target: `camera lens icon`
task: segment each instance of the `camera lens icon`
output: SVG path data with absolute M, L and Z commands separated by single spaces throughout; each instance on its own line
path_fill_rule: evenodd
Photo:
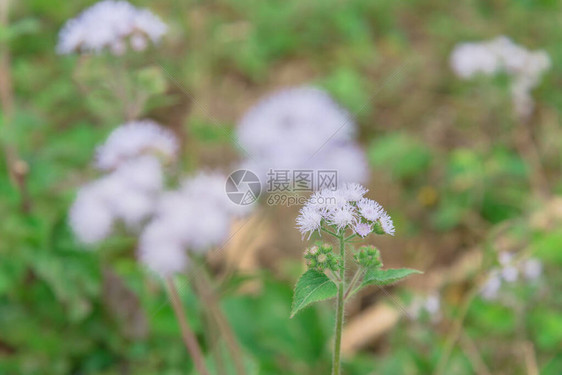
M 261 183 L 257 175 L 251 171 L 247 170 L 237 170 L 229 175 L 227 179 L 225 189 L 227 195 L 232 202 L 239 205 L 249 205 L 255 202 L 258 198 L 261 192 Z

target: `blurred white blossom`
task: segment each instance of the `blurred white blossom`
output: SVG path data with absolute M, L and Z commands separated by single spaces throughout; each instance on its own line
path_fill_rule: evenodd
M 414 298 L 410 304 L 408 308 L 409 316 L 416 319 L 420 317 L 422 313 L 427 313 L 430 317 L 433 322 L 438 322 L 441 318 L 441 299 L 438 293 L 432 293 L 431 294 L 424 296 L 419 295 Z
M 501 279 L 497 273 L 493 272 L 484 285 L 481 291 L 482 297 L 488 300 L 493 300 L 497 298 L 501 285 Z
M 249 155 L 242 168 L 256 172 L 264 181 L 269 170 L 337 170 L 338 183 L 357 181 L 364 182 L 368 174 L 368 168 L 364 154 L 355 142 L 356 126 L 349 113 L 341 107 L 324 91 L 310 87 L 299 87 L 279 91 L 262 100 L 247 112 L 240 122 L 237 129 L 237 138 L 240 145 Z
M 481 294 L 485 299 L 492 300 L 497 299 L 503 283 L 513 283 L 518 281 L 520 275 L 524 276 L 527 280 L 535 281 L 542 275 L 542 263 L 539 259 L 532 258 L 524 260 L 518 258 L 512 253 L 503 251 L 498 256 L 499 267 L 492 269 L 489 276 L 481 290 Z
M 155 15 L 147 9 L 138 9 L 126 1 L 103 0 L 85 10 L 75 18 L 66 22 L 59 34 L 59 39 L 56 52 L 63 54 L 75 52 L 84 53 L 97 53 L 106 50 L 113 54 L 118 55 L 125 53 L 129 44 L 135 51 L 145 50 L 149 42 L 158 43 L 167 30 L 167 26 Z
M 550 58 L 545 51 L 530 51 L 514 43 L 507 37 L 501 36 L 489 41 L 474 43 L 461 43 L 456 46 L 451 54 L 450 61 L 453 70 L 460 78 L 469 79 L 479 74 L 492 75 L 503 71 L 512 76 L 511 89 L 515 111 L 520 118 L 526 118 L 531 114 L 534 107 L 534 102 L 531 96 L 532 89 L 538 85 L 542 76 L 551 66 Z
M 107 175 L 87 184 L 79 190 L 77 197 L 70 210 L 70 224 L 78 239 L 87 244 L 92 244 L 103 240 L 111 233 L 113 225 L 116 221 L 121 221 L 131 230 L 138 229 L 139 225 L 153 213 L 158 194 L 162 187 L 162 172 L 158 163 L 154 158 L 144 157 L 129 161 L 121 167 Z
M 247 212 L 247 205 L 242 211 L 229 201 L 225 189 L 226 177 L 216 172 L 201 172 L 196 175 L 183 181 L 179 189 L 162 194 L 152 219 L 143 232 L 140 239 L 138 252 L 140 261 L 150 269 L 162 276 L 168 276 L 185 268 L 187 264 L 187 252 L 203 253 L 225 242 L 228 238 L 233 218 Z
M 105 143 L 97 148 L 96 161 L 96 166 L 102 170 L 112 170 L 128 160 L 136 158 L 142 155 L 151 155 L 156 156 L 165 160 L 171 160 L 175 158 L 179 146 L 176 138 L 172 132 L 160 126 L 156 123 L 150 120 L 140 120 L 126 123 L 115 129 L 109 136 Z
M 534 280 L 538 279 L 541 275 L 543 270 L 543 265 L 541 261 L 537 259 L 532 258 L 528 260 L 526 260 L 523 264 L 523 273 L 526 278 L 530 280 Z

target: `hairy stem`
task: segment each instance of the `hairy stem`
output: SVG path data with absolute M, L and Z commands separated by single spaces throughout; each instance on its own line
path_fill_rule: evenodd
M 340 281 L 338 285 L 337 306 L 335 329 L 335 335 L 332 370 L 332 375 L 340 375 L 341 371 L 341 343 L 343 327 L 345 300 L 344 296 L 345 286 L 345 246 L 344 233 L 337 237 L 339 238 L 340 250 L 340 254 L 342 261 L 342 266 L 340 270 Z
M 177 319 L 180 326 L 182 338 L 188 352 L 192 358 L 199 374 L 204 375 L 210 375 L 205 365 L 203 355 L 196 338 L 189 325 L 186 318 L 186 314 L 175 286 L 171 278 L 167 278 L 166 281 L 169 296 Z

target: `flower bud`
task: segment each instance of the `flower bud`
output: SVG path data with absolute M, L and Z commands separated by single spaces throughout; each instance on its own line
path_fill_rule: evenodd
M 374 269 L 382 267 L 382 262 L 379 250 L 372 246 L 361 246 L 354 255 L 354 259 L 358 265 L 365 268 Z

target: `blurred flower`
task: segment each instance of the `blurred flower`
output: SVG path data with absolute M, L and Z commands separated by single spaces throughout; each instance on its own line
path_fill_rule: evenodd
M 507 282 L 514 282 L 517 280 L 519 272 L 517 268 L 513 266 L 507 266 L 502 269 L 501 274 L 502 278 Z
M 80 241 L 86 244 L 93 244 L 103 240 L 112 232 L 114 217 L 109 208 L 104 204 L 95 187 L 91 186 L 86 186 L 78 192 L 77 197 L 72 206 L 69 213 L 69 223 L 73 231 Z
M 507 37 L 501 36 L 491 40 L 478 43 L 461 43 L 454 48 L 450 60 L 453 71 L 460 77 L 464 79 L 471 78 L 478 74 L 492 75 L 502 71 L 512 76 L 512 82 L 511 89 L 515 110 L 518 116 L 525 118 L 531 114 L 534 107 L 534 102 L 530 93 L 533 88 L 537 86 L 544 72 L 550 68 L 551 62 L 548 54 L 544 51 L 530 51 L 514 43 Z
M 180 189 L 164 193 L 160 198 L 152 220 L 143 232 L 140 239 L 138 253 L 140 261 L 162 276 L 166 276 L 182 270 L 187 264 L 187 251 L 203 253 L 223 243 L 227 240 L 233 217 L 244 213 L 233 207 L 233 203 L 228 201 L 225 189 L 226 177 L 214 172 L 200 172 L 199 174 L 185 180 L 181 185 Z M 246 205 L 244 214 L 248 210 Z
M 60 31 L 57 52 L 63 54 L 75 52 L 84 53 L 98 53 L 105 49 L 116 55 L 122 55 L 126 50 L 128 41 L 134 50 L 138 51 L 146 49 L 149 40 L 154 43 L 158 43 L 167 30 L 167 26 L 155 15 L 146 9 L 139 9 L 125 1 L 104 0 L 95 4 L 84 11 L 77 17 L 68 21 Z
M 115 221 L 120 220 L 124 222 L 129 229 L 137 229 L 141 223 L 151 215 L 154 209 L 158 194 L 162 187 L 162 172 L 159 164 L 153 157 L 145 157 L 129 161 L 119 168 L 108 175 L 102 177 L 86 185 L 79 190 L 77 197 L 70 210 L 70 225 L 77 237 L 86 244 L 92 244 L 103 240 L 110 234 Z
M 532 258 L 528 260 L 523 263 L 523 272 L 525 277 L 530 280 L 535 280 L 539 278 L 542 273 L 543 267 L 542 263 L 540 260 Z
M 300 87 L 283 90 L 264 99 L 247 112 L 240 122 L 237 131 L 237 138 L 242 148 L 249 153 L 248 158 L 243 164 L 244 168 L 255 172 L 265 179 L 269 170 L 337 170 L 338 183 L 357 181 L 362 182 L 366 180 L 368 169 L 364 154 L 354 141 L 356 126 L 349 113 L 342 108 L 324 91 L 310 87 Z
M 363 237 L 374 231 L 374 226 L 378 225 L 382 229 L 383 233 L 394 234 L 394 227 L 391 218 L 378 203 L 363 197 L 368 190 L 358 184 L 346 184 L 342 187 L 336 190 L 325 189 L 314 193 L 303 207 L 297 219 L 297 227 L 303 235 L 311 233 L 321 228 L 322 222 L 335 227 L 339 230 L 344 230 L 350 228 L 359 235 Z
M 475 43 L 461 43 L 455 47 L 451 55 L 451 65 L 453 70 L 459 77 L 467 79 L 472 77 L 480 73 L 488 75 L 496 73 L 501 67 L 500 62 L 495 54 L 487 44 Z
M 539 278 L 542 273 L 542 263 L 538 260 L 533 258 L 525 260 L 517 259 L 512 253 L 506 252 L 501 252 L 498 256 L 498 260 L 500 267 L 492 270 L 489 278 L 481 291 L 482 296 L 486 299 L 496 299 L 502 284 L 502 280 L 508 283 L 516 282 L 521 274 L 528 280 L 535 280 Z
M 104 144 L 98 147 L 96 157 L 96 166 L 102 170 L 110 170 L 115 168 L 124 162 L 142 155 L 151 155 L 160 157 L 166 160 L 174 159 L 179 146 L 176 138 L 172 132 L 160 126 L 156 123 L 150 120 L 141 120 L 129 122 L 115 129 L 110 135 Z
M 481 291 L 481 295 L 488 300 L 492 300 L 497 298 L 499 290 L 501 286 L 501 279 L 497 273 L 493 272 L 484 285 Z
M 420 317 L 423 312 L 427 313 L 431 318 L 432 322 L 438 322 L 441 318 L 441 299 L 438 293 L 432 293 L 426 296 L 416 296 L 411 303 L 408 308 L 409 316 L 416 319 Z
M 244 205 L 240 204 L 236 204 L 230 200 L 226 193 L 225 188 L 226 180 L 225 176 L 217 172 L 202 171 L 192 178 L 186 180 L 182 185 L 182 189 L 187 195 L 203 197 L 210 202 L 212 202 L 222 209 L 235 216 L 243 216 L 249 213 L 254 208 L 253 204 L 248 204 Z

